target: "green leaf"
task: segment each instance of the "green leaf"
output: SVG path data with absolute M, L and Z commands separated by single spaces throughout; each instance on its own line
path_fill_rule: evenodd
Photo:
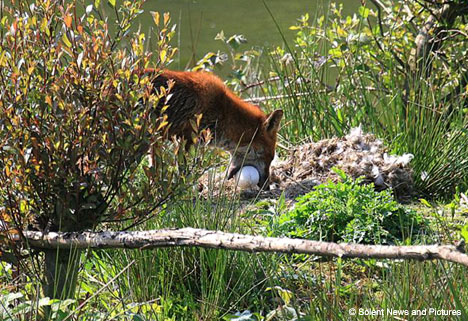
M 145 318 L 142 316 L 138 314 L 134 314 L 132 318 L 133 321 L 145 321 Z
M 225 42 L 226 38 L 224 34 L 224 31 L 222 30 L 215 36 L 215 40 L 220 40 L 224 42 Z
M 342 51 L 338 48 L 333 48 L 329 50 L 329 54 L 336 58 L 341 58 L 343 55 Z
M 429 208 L 432 208 L 432 205 L 426 200 L 421 198 L 420 200 L 421 204 L 422 204 Z
M 240 46 L 240 44 L 248 42 L 244 35 L 234 35 L 230 37 L 226 42 L 231 48 L 236 49 Z
M 370 12 L 370 9 L 363 6 L 362 5 L 359 9 L 359 15 L 363 17 L 364 19 L 368 17 Z
M 468 241 L 468 224 L 467 224 L 462 228 L 460 233 L 463 238 L 464 238 L 467 243 Z
M 163 49 L 163 50 L 160 51 L 160 61 L 163 63 L 167 62 L 166 61 L 167 55 L 167 51 Z
M 45 306 L 49 306 L 51 305 L 51 301 L 49 297 L 44 297 L 46 298 L 41 298 L 38 303 L 39 308 L 40 307 Z
M 19 293 L 11 293 L 4 296 L 3 296 L 2 300 L 4 303 L 8 303 L 12 301 L 23 297 L 23 294 L 18 292 Z
M 72 44 L 68 38 L 65 32 L 62 37 L 62 40 L 66 46 L 70 48 L 71 46 L 72 48 Z
M 32 306 L 31 305 L 31 301 L 27 301 L 19 304 L 13 309 L 12 308 L 11 313 L 15 315 L 18 314 L 25 314 L 30 311 L 31 311 Z
M 404 240 L 400 231 L 421 227 L 417 212 L 400 206 L 393 198 L 389 190 L 377 192 L 372 185 L 361 185 L 362 179 L 353 180 L 341 170 L 332 168 L 341 178 L 342 182 L 321 184 L 315 187 L 312 192 L 297 198 L 297 202 L 293 210 L 285 213 L 274 219 L 270 224 L 275 236 L 288 236 L 305 238 L 317 240 L 338 241 L 357 243 L 385 244 L 397 240 Z M 411 242 L 411 238 L 407 241 Z

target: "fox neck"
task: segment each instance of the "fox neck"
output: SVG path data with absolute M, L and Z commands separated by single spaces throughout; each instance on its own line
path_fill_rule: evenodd
M 255 136 L 261 128 L 265 115 L 259 108 L 246 102 L 229 92 L 226 96 L 225 102 L 222 105 L 221 112 L 223 116 L 219 118 L 216 127 L 215 145 L 231 153 L 247 147 L 252 143 Z

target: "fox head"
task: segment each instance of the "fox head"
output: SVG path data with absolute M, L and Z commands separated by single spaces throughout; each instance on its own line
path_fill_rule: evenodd
M 231 164 L 228 173 L 228 179 L 232 179 L 243 166 L 253 166 L 258 170 L 260 178 L 258 184 L 260 188 L 268 187 L 268 180 L 270 173 L 270 167 L 271 163 L 274 158 L 277 139 L 277 134 L 283 114 L 283 110 L 275 110 L 274 112 L 261 118 L 261 122 L 253 135 L 244 137 L 237 145 L 235 150 L 231 151 Z

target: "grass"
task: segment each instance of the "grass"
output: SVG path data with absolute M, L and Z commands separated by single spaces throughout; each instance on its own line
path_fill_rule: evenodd
M 294 320 L 293 315 L 307 317 L 306 320 L 394 320 L 390 314 L 373 318 L 365 315 L 350 317 L 349 310 L 353 308 L 357 311 L 373 311 L 390 309 L 414 311 L 432 308 L 438 310 L 456 310 L 464 314 L 454 320 L 465 320 L 467 311 L 463 303 L 468 301 L 468 275 L 466 268 L 449 263 L 379 260 L 322 260 L 312 257 L 271 254 L 260 254 L 192 248 L 170 248 L 154 250 L 108 250 L 87 253 L 80 281 L 80 297 L 86 298 L 98 291 L 103 291 L 86 304 L 80 320 L 236 320 L 236 313 L 257 321 L 270 315 L 275 320 Z M 225 195 L 205 198 L 195 192 L 186 201 L 176 204 L 157 217 L 138 228 L 144 230 L 168 227 L 190 226 L 245 233 L 262 234 L 263 227 L 257 222 L 289 210 L 282 200 L 272 200 L 250 205 L 251 211 L 240 213 L 238 200 Z M 460 208 L 456 209 L 454 216 L 458 221 L 458 226 L 453 223 L 451 206 L 434 205 L 430 208 L 423 204 L 411 208 L 433 218 L 431 226 L 434 235 L 427 235 L 427 241 L 417 235 L 419 243 L 433 243 L 435 238 L 444 244 L 457 239 L 456 229 L 465 222 Z M 429 315 L 410 320 L 439 320 L 441 316 Z
M 148 320 L 164 320 L 172 318 L 176 320 L 191 320 L 198 318 L 213 320 L 221 318 L 235 307 L 247 306 L 259 299 L 258 291 L 262 291 L 267 280 L 264 272 L 269 269 L 267 264 L 262 264 L 262 255 L 249 254 L 241 252 L 235 252 L 194 248 L 188 249 L 175 248 L 153 250 L 104 251 L 91 256 L 82 279 L 85 284 L 87 280 L 95 280 L 96 284 L 104 284 L 132 262 L 124 277 L 118 278 L 113 286 L 127 302 L 136 302 L 147 303 L 136 310 L 141 313 L 143 310 Z M 195 197 L 186 202 L 182 202 L 167 210 L 155 220 L 150 221 L 140 228 L 145 230 L 167 227 L 177 227 L 188 226 L 237 232 L 246 231 L 239 219 L 236 205 L 238 201 L 226 198 L 213 200 Z M 150 303 L 151 309 L 146 310 L 142 308 Z M 107 269 L 111 264 L 113 269 Z
M 460 289 L 466 284 L 466 271 L 462 268 L 438 263 L 392 262 L 382 262 L 378 265 L 373 262 L 352 261 L 354 262 L 339 262 L 329 263 L 304 264 L 296 269 L 291 268 L 290 271 L 295 280 L 283 279 L 283 286 L 294 293 L 291 304 L 312 320 L 394 320 L 393 316 L 389 315 L 385 309 L 404 310 L 420 310 L 432 308 L 439 310 L 459 310 L 466 315 L 466 309 L 456 302 L 467 297 L 467 293 Z M 359 315 L 359 309 L 366 311 L 385 310 L 385 314 L 371 318 L 366 315 Z M 422 320 L 438 320 L 439 316 L 433 316 L 418 319 Z M 354 316 L 350 315 L 350 309 L 356 309 L 358 315 Z M 454 279 L 461 282 L 456 288 Z M 297 284 L 303 284 L 298 289 Z
M 278 254 L 261 254 L 193 248 L 168 248 L 153 250 L 104 250 L 83 254 L 79 285 L 80 303 L 87 299 L 83 308 L 73 314 L 77 320 L 237 320 L 236 313 L 250 320 L 264 320 L 269 315 L 274 320 L 295 320 L 294 316 L 301 316 L 308 320 L 394 320 L 393 316 L 387 314 L 373 318 L 365 315 L 350 316 L 349 310 L 375 311 L 388 309 L 413 311 L 428 309 L 461 311 L 453 320 L 466 320 L 467 309 L 464 304 L 468 299 L 468 273 L 466 268 L 451 263 L 380 260 L 324 260 L 313 257 Z M 163 213 L 139 228 L 144 230 L 168 227 L 190 226 L 253 234 L 266 233 L 258 222 L 289 210 L 282 200 L 271 200 L 249 205 L 250 211 L 240 212 L 238 200 L 226 195 L 205 198 L 193 192 L 187 200 L 170 207 Z M 432 235 L 427 235 L 427 241 L 417 234 L 418 243 L 431 243 L 437 240 L 441 243 L 449 243 L 460 238 L 457 231 L 466 221 L 463 208 L 457 207 L 452 215 L 453 205 L 420 205 L 411 208 L 430 218 Z M 3 301 L 8 293 L 22 292 L 24 297 L 8 303 L 17 307 L 39 294 L 38 280 L 28 280 L 25 286 L 1 288 Z M 53 320 L 60 320 L 77 307 L 77 303 L 57 302 L 55 308 L 63 313 Z M 12 284 L 12 273 L 3 266 L 0 275 L 4 284 Z M 34 312 L 33 318 L 21 313 L 22 318 L 3 320 L 40 320 L 41 312 Z M 412 320 L 440 320 L 440 316 L 428 315 L 407 319 Z

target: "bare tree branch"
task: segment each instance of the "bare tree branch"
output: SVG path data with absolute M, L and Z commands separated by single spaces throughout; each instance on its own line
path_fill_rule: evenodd
M 431 14 L 419 31 L 419 32 L 415 40 L 416 47 L 415 60 L 416 63 L 424 63 L 429 53 L 436 50 L 440 47 L 444 33 L 451 28 L 457 17 L 468 14 L 468 3 L 459 3 L 451 2 L 445 4 L 439 9 L 433 12 L 431 10 Z M 437 21 L 440 24 L 436 27 Z
M 267 101 L 276 100 L 290 98 L 296 97 L 307 96 L 311 94 L 307 92 L 301 92 L 299 93 L 289 94 L 277 95 L 273 96 L 257 97 L 248 98 L 244 99 L 246 101 L 252 103 L 257 103 L 255 104 L 262 103 Z M 323 91 L 324 94 L 327 91 Z
M 428 260 L 439 259 L 458 263 L 468 267 L 468 255 L 464 254 L 464 243 L 461 242 L 458 246 L 448 245 L 391 246 L 375 245 L 366 245 L 342 243 L 341 244 L 299 239 L 254 236 L 190 228 L 129 232 L 81 232 L 58 233 L 52 232 L 48 233 L 25 231 L 26 242 L 33 247 L 44 249 L 53 249 L 58 247 L 64 249 L 77 248 L 81 249 L 86 248 L 96 249 L 115 248 L 144 249 L 181 246 L 236 250 L 251 252 L 270 252 L 299 253 L 333 257 L 354 258 L 403 259 Z M 15 241 L 22 242 L 18 234 L 13 236 Z
M 276 77 L 272 77 L 265 80 L 257 81 L 258 82 L 243 85 L 243 88 L 239 90 L 242 92 L 249 90 L 249 89 L 261 86 L 267 83 L 279 81 L 282 79 L 278 76 L 274 76 Z

